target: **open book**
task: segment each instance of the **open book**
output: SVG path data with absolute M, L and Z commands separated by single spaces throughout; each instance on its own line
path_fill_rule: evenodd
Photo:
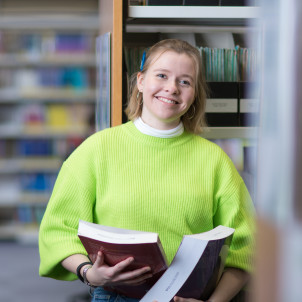
M 207 299 L 214 289 L 222 273 L 228 249 L 234 229 L 222 226 L 219 226 L 208 232 L 192 235 L 185 235 L 173 260 L 170 266 L 168 267 L 166 256 L 157 233 L 135 231 L 105 226 L 87 222 L 80 220 L 78 231 L 78 235 L 92 262 L 96 261 L 96 256 L 99 249 L 103 252 L 106 264 L 112 266 L 125 259 L 131 256 L 134 257 L 134 261 L 127 268 L 128 271 L 146 266 L 150 266 L 153 277 L 146 280 L 146 282 L 138 286 L 117 286 L 108 289 L 130 297 L 139 299 L 143 298 L 141 301 L 149 302 L 155 300 L 159 302 L 169 302 L 176 294 L 182 297 Z

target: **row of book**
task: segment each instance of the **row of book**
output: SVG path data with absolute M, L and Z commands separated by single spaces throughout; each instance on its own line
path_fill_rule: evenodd
M 255 50 L 250 48 L 242 48 L 237 45 L 235 49 L 223 49 L 204 47 L 198 47 L 204 66 L 204 70 L 206 81 L 213 82 L 226 82 L 249 81 L 256 81 L 257 65 L 257 59 Z M 136 72 L 139 71 L 140 63 L 143 53 L 147 49 L 144 47 L 124 47 L 124 56 L 128 75 L 130 76 Z
M 200 47 L 200 53 L 204 65 L 205 75 L 206 80 L 212 82 L 225 82 L 248 81 L 254 81 L 256 78 L 256 69 L 257 63 L 256 58 L 256 54 L 254 49 L 246 48 L 242 48 L 238 46 L 234 49 L 220 49 L 216 48 Z
M 0 159 L 9 158 L 12 156 L 19 158 L 24 158 L 25 162 L 27 157 L 32 157 L 36 156 L 37 158 L 41 157 L 54 156 L 65 159 L 76 147 L 80 145 L 84 138 L 82 137 L 71 136 L 60 140 L 60 139 L 52 140 L 54 139 L 44 139 L 40 138 L 34 139 L 8 140 L 0 140 Z
M 59 168 L 54 171 L 45 173 L 43 172 L 17 173 L 19 174 L 15 176 L 13 175 L 0 175 L 0 204 L 10 205 L 9 204 L 17 206 L 20 204 L 37 204 L 46 205 L 50 195 L 53 189 L 54 185 L 59 169 Z
M 130 5 L 144 5 L 165 6 L 183 6 L 181 5 L 190 6 L 252 6 L 259 5 L 259 1 L 257 0 L 130 0 Z
M 7 31 L 0 31 L 0 53 L 37 55 L 68 54 L 81 54 L 94 53 L 94 44 L 95 36 L 91 34 L 77 33 L 61 33 L 48 31 L 48 32 L 38 33 L 40 32 L 32 33 L 19 33 Z
M 80 103 L 63 104 L 57 103 L 44 103 L 46 104 L 35 103 L 26 105 L 18 105 L 14 106 L 8 105 L 3 105 L 0 114 L 0 126 L 8 126 L 14 127 L 21 126 L 26 130 L 26 128 L 34 130 L 34 129 L 39 130 L 39 126 L 43 129 L 44 125 L 50 129 L 57 130 L 71 129 L 73 127 L 76 129 L 87 129 L 94 126 L 90 124 L 94 113 L 94 106 Z M 1 133 L 1 127 L 0 128 L 0 135 Z
M 22 191 L 25 192 L 51 192 L 53 188 L 57 175 L 53 173 L 28 173 L 20 175 L 20 186 Z
M 91 87 L 95 87 L 95 71 L 89 68 L 79 67 L 42 67 L 33 69 L 27 68 L 21 68 L 17 70 L 10 68 L 0 68 L 0 88 L 15 87 L 16 89 L 20 89 L 41 88 L 45 87 L 64 88 L 70 88 L 78 90 L 82 90 L 87 89 Z
M 35 224 L 39 225 L 41 223 L 43 216 L 45 212 L 46 206 L 38 205 L 21 205 L 23 206 L 18 206 L 15 212 L 15 221 L 16 223 L 20 223 L 24 225 L 29 224 Z
M 35 226 L 40 224 L 45 211 L 45 205 L 44 207 L 38 206 L 39 205 L 35 206 L 24 205 L 17 208 L 2 208 L 0 215 L 1 226 L 6 224 L 15 226 L 20 225 L 23 227 L 30 225 L 35 225 Z
M 15 144 L 15 154 L 18 156 L 45 156 L 52 155 L 53 153 L 53 145 L 54 145 L 52 140 L 44 139 L 36 139 L 38 140 L 30 139 L 19 139 Z
M 1 182 L 0 191 L 1 193 L 0 200 L 6 199 L 16 201 L 24 201 L 35 202 L 35 198 L 30 196 L 35 193 L 44 193 L 48 195 L 50 194 L 53 188 L 57 174 L 59 169 L 48 173 L 40 172 L 20 173 L 15 177 L 12 175 L 1 175 L 0 178 Z

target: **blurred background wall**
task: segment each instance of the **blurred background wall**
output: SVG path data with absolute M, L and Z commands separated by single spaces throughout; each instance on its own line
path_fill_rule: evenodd
M 70 282 L 62 282 L 38 276 L 39 261 L 38 244 L 38 232 L 40 223 L 59 169 L 64 159 L 89 135 L 94 132 L 96 83 L 95 39 L 99 30 L 99 21 L 98 0 L 81 1 L 75 0 L 69 1 L 5 0 L 0 2 L 0 267 L 0 302 L 26 301 L 30 302 L 47 301 L 85 301 L 89 291 L 80 281 Z

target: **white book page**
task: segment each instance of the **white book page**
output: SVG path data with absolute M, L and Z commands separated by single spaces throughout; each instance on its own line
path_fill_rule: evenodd
M 80 220 L 79 225 L 78 231 L 78 235 L 86 236 L 86 237 L 111 243 L 119 243 L 123 244 L 130 243 L 128 244 L 141 243 L 152 243 L 158 241 L 158 236 L 156 233 L 135 231 L 117 228 L 105 226 L 100 225 Z
M 154 301 L 163 302 L 169 302 L 176 294 L 188 278 L 195 267 L 207 245 L 208 241 L 203 241 L 193 240 L 187 236 L 183 241 L 179 248 L 178 252 L 167 271 L 163 275 L 140 301 L 141 302 L 150 302 Z
M 220 225 L 211 230 L 207 232 L 201 233 L 200 234 L 186 235 L 188 237 L 192 237 L 197 239 L 206 240 L 217 240 L 225 238 L 233 234 L 235 230 L 235 229 L 227 227 Z

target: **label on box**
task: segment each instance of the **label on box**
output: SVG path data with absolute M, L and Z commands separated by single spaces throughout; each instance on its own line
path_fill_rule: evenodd
M 240 112 L 243 113 L 258 113 L 259 111 L 259 99 L 241 99 L 240 102 Z
M 214 99 L 207 99 L 206 106 L 206 112 L 209 113 L 237 113 L 238 109 L 237 99 L 216 99 L 212 98 Z

